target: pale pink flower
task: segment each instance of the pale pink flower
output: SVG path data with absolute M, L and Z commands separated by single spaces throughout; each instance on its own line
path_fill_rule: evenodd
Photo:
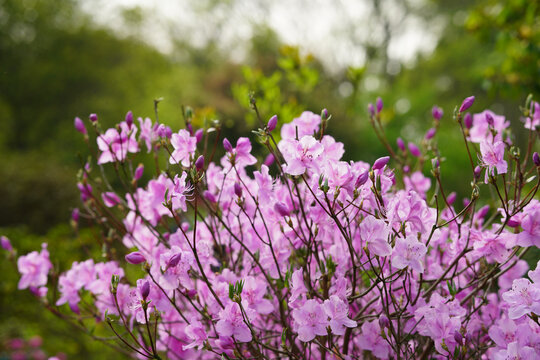
M 157 133 L 158 124 L 152 124 L 152 120 L 149 118 L 141 119 L 143 118 L 138 118 L 140 125 L 141 132 L 139 136 L 140 140 L 144 141 L 147 148 L 148 154 L 152 149 L 152 143 L 159 139 L 159 135 Z
M 273 311 L 274 307 L 269 300 L 264 298 L 264 296 L 267 290 L 267 284 L 259 279 L 249 276 L 245 280 L 242 292 L 242 305 L 246 308 L 248 307 L 254 310 L 258 313 L 263 315 L 271 313 Z
M 98 136 L 97 141 L 98 147 L 101 152 L 101 154 L 98 160 L 98 164 L 103 164 L 109 162 L 123 161 L 126 157 L 128 152 L 135 153 L 139 151 L 138 143 L 136 138 L 137 128 L 134 126 L 129 126 L 125 121 L 120 124 L 120 132 L 115 128 L 108 129 L 105 133 Z
M 306 135 L 299 140 L 301 141 L 289 140 L 280 142 L 279 146 L 284 156 L 287 163 L 284 170 L 287 173 L 291 175 L 301 175 L 305 172 L 307 168 L 311 166 L 314 161 L 323 153 L 324 149 L 320 142 L 315 139 L 314 137 Z
M 19 257 L 17 262 L 18 270 L 22 276 L 18 284 L 18 289 L 20 290 L 28 288 L 38 288 L 47 285 L 47 277 L 52 265 L 49 259 L 49 253 L 47 249 L 47 244 L 43 242 L 41 252 L 34 251 L 26 255 Z
M 309 111 L 304 111 L 299 117 L 294 119 L 290 123 L 286 123 L 282 125 L 281 132 L 281 136 L 283 140 L 290 139 L 296 139 L 296 135 L 298 132 L 298 139 L 300 139 L 306 135 L 312 135 L 318 131 L 321 120 L 320 116 Z
M 507 163 L 504 159 L 505 144 L 500 140 L 493 143 L 486 141 L 482 141 L 480 144 L 480 150 L 482 155 L 482 159 L 483 165 L 487 167 L 485 175 L 485 183 L 487 183 L 489 175 L 495 176 L 495 169 L 497 170 L 497 174 L 503 174 L 507 172 Z
M 207 338 L 207 334 L 204 327 L 201 322 L 195 319 L 192 319 L 190 324 L 185 328 L 185 334 L 193 341 L 189 344 L 183 346 L 183 350 L 186 350 L 195 347 L 200 350 L 203 346 Z
M 469 132 L 469 138 L 471 142 L 480 143 L 486 140 L 492 141 L 493 137 L 490 131 L 490 126 L 488 120 L 488 116 L 493 119 L 493 123 L 492 128 L 499 133 L 500 133 L 510 125 L 510 122 L 505 120 L 505 117 L 501 115 L 498 115 L 489 110 L 486 110 L 481 113 L 475 114 L 473 116 L 473 124 Z
M 308 342 L 314 339 L 318 335 L 323 336 L 328 334 L 326 328 L 329 324 L 322 305 L 313 299 L 309 299 L 299 308 L 293 310 L 292 314 L 295 324 L 296 331 L 298 334 L 298 339 L 303 342 Z
M 389 243 L 388 239 L 390 228 L 385 222 L 370 215 L 369 215 L 360 222 L 360 235 L 363 241 L 367 243 L 368 250 L 378 256 L 389 256 L 392 252 L 392 248 Z
M 216 329 L 219 336 L 232 337 L 239 343 L 252 341 L 252 335 L 247 325 L 244 320 L 239 304 L 234 302 L 229 302 L 224 309 L 219 312 L 219 319 L 216 325 Z
M 192 137 L 188 131 L 184 129 L 182 129 L 177 133 L 172 134 L 171 139 L 171 145 L 175 148 L 169 159 L 170 164 L 176 164 L 181 163 L 181 165 L 185 167 L 189 167 L 191 157 L 193 156 L 196 149 L 196 143 L 197 145 L 196 137 Z
M 426 246 L 414 237 L 409 237 L 405 238 L 397 238 L 392 254 L 392 266 L 399 269 L 402 269 L 408 266 L 412 269 L 420 273 L 424 271 L 423 259 L 427 252 Z
M 525 346 L 520 346 L 517 341 L 509 344 L 507 349 L 501 350 L 495 353 L 493 360 L 513 360 L 511 359 L 518 360 L 534 360 L 538 359 L 537 354 L 533 347 Z
M 532 284 L 529 280 L 522 278 L 513 281 L 512 289 L 502 294 L 503 299 L 509 304 L 508 315 L 511 319 L 517 319 L 532 312 L 540 316 L 540 287 L 536 284 Z
M 391 348 L 389 344 L 381 336 L 381 329 L 379 324 L 377 320 L 372 321 L 364 323 L 361 328 L 361 334 L 357 337 L 357 341 L 359 345 L 363 350 L 367 350 L 371 351 L 374 356 L 380 359 L 387 359 Z
M 323 303 L 324 310 L 330 319 L 330 326 L 333 334 L 338 335 L 343 335 L 345 332 L 345 327 L 353 328 L 357 326 L 356 321 L 352 320 L 348 317 L 349 307 L 348 302 L 344 301 L 337 296 L 333 295 Z

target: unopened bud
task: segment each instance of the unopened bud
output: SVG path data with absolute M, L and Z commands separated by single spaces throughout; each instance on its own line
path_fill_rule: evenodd
M 463 343 L 463 338 L 462 334 L 458 331 L 456 330 L 454 333 L 454 340 L 455 340 L 457 344 L 461 346 Z
M 383 107 L 383 102 L 381 98 L 379 96 L 376 100 L 376 105 L 377 113 L 380 113 L 382 111 Z
M 381 329 L 388 328 L 390 326 L 390 322 L 387 316 L 383 314 L 381 314 L 379 318 L 379 324 L 381 328 Z
M 389 156 L 385 156 L 380 158 L 375 161 L 372 167 L 373 170 L 378 170 L 383 168 L 388 163 L 390 158 Z
M 406 164 L 403 168 L 403 172 L 405 173 L 409 173 L 410 171 L 410 167 L 407 165 Z
M 477 179 L 480 176 L 481 172 L 481 168 L 480 166 L 476 166 L 474 169 L 474 174 Z
M 87 133 L 87 131 L 82 120 L 78 117 L 75 117 L 74 122 L 74 126 L 76 130 L 77 131 L 84 135 L 88 134 Z
M 539 156 L 538 152 L 534 152 L 532 157 L 534 164 L 538 167 L 540 167 L 540 154 Z
M 141 291 L 141 296 L 145 301 L 148 297 L 150 292 L 150 285 L 148 281 L 146 281 L 142 284 L 141 288 L 140 293 Z
M 400 138 L 397 138 L 396 142 L 399 149 L 403 151 L 405 151 L 406 148 L 405 145 L 404 141 Z
M 144 256 L 139 252 L 134 252 L 127 254 L 125 257 L 125 259 L 128 263 L 136 265 L 142 263 L 146 260 Z
M 482 219 L 480 218 L 484 218 L 487 214 L 489 210 L 489 205 L 486 205 L 483 207 L 477 212 L 476 217 Z
M 181 252 L 180 253 L 174 254 L 169 260 L 167 264 L 167 268 L 176 267 L 180 261 L 182 256 Z
M 420 157 L 421 155 L 421 153 L 419 149 L 414 143 L 410 142 L 409 141 L 408 146 L 409 150 L 412 156 L 413 155 L 415 157 Z
M 234 186 L 234 192 L 236 196 L 240 198 L 242 195 L 243 190 L 242 189 L 241 185 L 239 183 L 235 183 Z
M 195 166 L 197 170 L 198 171 L 199 171 L 203 170 L 204 166 L 204 156 L 202 155 L 200 155 L 195 162 Z
M 5 236 L 1 236 L 0 239 L 0 244 L 1 248 L 8 251 L 12 251 L 12 249 L 13 249 L 9 239 Z
M 267 130 L 270 132 L 274 130 L 276 128 L 278 119 L 277 115 L 273 115 L 268 121 L 267 126 Z
M 436 133 L 436 129 L 435 128 L 431 128 L 426 132 L 425 137 L 425 139 L 428 140 L 432 139 Z
M 357 177 L 355 184 L 355 187 L 358 188 L 366 183 L 369 177 L 369 171 L 366 171 Z
M 290 213 L 288 209 L 285 204 L 281 202 L 277 202 L 274 206 L 274 210 L 281 216 L 284 217 L 289 215 Z
M 449 205 L 452 205 L 455 201 L 457 197 L 457 196 L 456 192 L 454 192 L 450 193 L 447 197 L 447 201 Z
M 198 129 L 195 133 L 196 142 L 198 143 L 202 140 L 203 134 L 204 133 L 203 129 Z
M 142 176 L 144 171 L 144 166 L 143 164 L 139 164 L 136 169 L 134 175 L 134 179 L 135 181 L 139 180 Z
M 373 116 L 375 115 L 375 109 L 372 103 L 369 103 L 368 106 L 368 110 L 370 115 Z
M 432 115 L 435 120 L 438 121 L 442 118 L 443 114 L 443 110 L 439 107 L 438 106 L 434 106 L 432 109 Z
M 321 117 L 323 121 L 326 120 L 328 120 L 329 116 L 328 110 L 325 107 L 321 112 Z
M 80 212 L 78 208 L 74 208 L 72 211 L 71 215 L 71 219 L 76 223 L 80 222 L 79 221 Z
M 133 115 L 132 111 L 128 111 L 125 117 L 125 121 L 128 126 L 128 128 L 132 128 L 131 127 L 133 123 Z
M 191 136 L 193 135 L 193 127 L 191 123 L 187 123 L 187 126 L 186 126 Z
M 116 205 L 121 202 L 121 200 L 118 195 L 117 195 L 113 192 L 106 192 L 101 194 L 103 202 L 104 202 L 105 206 L 110 207 L 112 207 Z
M 468 109 L 472 106 L 475 100 L 475 96 L 471 96 L 464 99 L 459 109 L 459 112 L 462 113 Z
M 224 138 L 223 140 L 223 144 L 225 151 L 230 153 L 231 151 L 232 153 L 233 148 L 231 144 L 227 138 Z
M 490 114 L 486 112 L 485 115 L 486 120 L 489 126 L 492 127 L 494 126 L 494 120 L 491 114 Z
M 216 203 L 217 201 L 215 196 L 209 190 L 205 190 L 203 193 L 203 196 L 204 198 L 212 203 Z
M 472 127 L 473 123 L 473 119 L 470 113 L 466 113 L 464 117 L 464 124 L 467 129 L 470 129 Z
M 518 228 L 516 227 L 520 226 L 520 222 L 517 220 L 511 218 L 511 219 L 508 220 L 507 223 L 508 226 L 514 228 Z
M 270 166 L 274 163 L 275 159 L 273 154 L 268 154 L 265 159 L 263 163 L 265 165 L 269 167 Z
M 98 117 L 97 114 L 93 113 L 89 115 L 89 117 L 90 121 L 94 123 L 98 121 Z

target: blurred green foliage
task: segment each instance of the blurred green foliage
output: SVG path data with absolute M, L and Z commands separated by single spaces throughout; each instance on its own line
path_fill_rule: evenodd
M 387 73 L 388 53 L 369 47 L 367 66 L 339 71 L 328 71 L 319 60 L 295 47 L 283 45 L 269 27 L 261 25 L 248 43 L 249 55 L 246 66 L 235 65 L 212 43 L 203 48 L 196 48 L 178 39 L 171 55 L 164 55 L 134 36 L 120 37 L 94 24 L 90 16 L 82 12 L 77 0 L 2 0 L 0 4 L 0 196 L 0 233 L 9 236 L 21 254 L 38 249 L 41 242 L 48 242 L 53 262 L 63 271 L 74 261 L 86 258 L 89 251 L 97 261 L 101 255 L 98 229 L 85 229 L 78 238 L 67 225 L 71 209 L 77 206 L 76 172 L 87 153 L 82 138 L 73 129 L 73 117 L 97 113 L 103 126 L 109 126 L 122 119 L 128 109 L 137 116 L 154 117 L 153 99 L 164 97 L 159 106 L 159 120 L 178 129 L 183 124 L 181 105 L 191 105 L 195 110 L 194 126 L 219 118 L 225 135 L 234 138 L 258 125 L 249 104 L 249 95 L 254 94 L 263 122 L 275 114 L 285 123 L 305 109 L 318 113 L 326 107 L 332 115 L 328 132 L 346 144 L 346 159 L 371 161 L 387 152 L 374 135 L 368 120 L 366 105 L 380 95 L 385 103 L 382 117 L 390 144 L 395 147 L 395 139 L 400 136 L 407 141 L 418 141 L 432 124 L 431 106 L 437 104 L 445 110 L 437 140 L 446 160 L 442 165 L 443 184 L 463 197 L 471 194 L 464 170 L 468 165 L 460 133 L 452 119 L 453 108 L 466 96 L 476 95 L 473 113 L 488 108 L 509 118 L 520 144 L 526 135 L 519 118 L 518 108 L 530 91 L 538 100 L 540 96 L 540 5 L 536 1 L 512 0 L 503 3 L 493 0 L 462 1 L 432 0 L 430 10 L 421 16 L 439 16 L 446 24 L 434 53 L 420 57 L 412 64 L 401 64 L 399 72 Z M 51 355 L 61 351 L 74 358 L 119 358 L 117 354 L 44 311 L 29 292 L 16 291 L 18 277 L 13 262 L 2 260 L 0 266 L 4 278 L 0 285 L 0 347 L 11 337 L 29 337 L 39 334 L 47 338 L 43 348 Z M 129 8 L 124 15 L 134 29 L 140 26 L 143 13 Z M 98 333 L 109 336 L 103 328 Z

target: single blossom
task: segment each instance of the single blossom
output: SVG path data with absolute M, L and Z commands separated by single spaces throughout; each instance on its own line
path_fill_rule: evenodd
M 495 169 L 497 170 L 497 174 L 503 174 L 507 172 L 507 163 L 504 159 L 504 155 L 505 145 L 502 141 L 496 141 L 495 143 L 491 143 L 488 141 L 482 141 L 480 144 L 480 149 L 482 156 L 482 162 L 487 168 L 485 176 L 485 181 L 487 184 L 489 175 L 495 176 Z
M 338 335 L 344 335 L 345 331 L 345 327 L 353 328 L 357 326 L 356 321 L 351 320 L 348 316 L 349 311 L 349 307 L 348 302 L 344 301 L 337 296 L 333 295 L 323 303 L 323 307 L 326 314 L 330 319 L 329 323 L 333 334 Z
M 22 275 L 17 287 L 20 290 L 28 288 L 38 288 L 47 285 L 47 277 L 49 272 L 52 268 L 52 264 L 49 259 L 49 253 L 47 249 L 47 244 L 43 243 L 41 252 L 34 251 L 26 255 L 19 257 L 17 263 L 19 273 Z
M 252 341 L 252 335 L 244 319 L 242 312 L 238 303 L 233 302 L 229 302 L 224 309 L 219 312 L 219 319 L 216 324 L 216 329 L 219 336 L 232 337 L 239 343 Z
M 399 269 L 402 269 L 408 266 L 412 269 L 422 274 L 424 270 L 424 264 L 423 259 L 427 252 L 426 246 L 414 237 L 408 237 L 406 238 L 397 238 L 395 246 L 392 253 L 392 266 Z
M 296 330 L 298 334 L 298 339 L 303 342 L 308 342 L 314 339 L 318 335 L 323 336 L 328 334 L 326 328 L 329 324 L 322 306 L 317 300 L 311 299 L 305 302 L 304 305 L 297 309 L 293 309 L 292 315 L 296 325 Z
M 169 159 L 170 164 L 175 164 L 179 163 L 185 167 L 189 167 L 191 158 L 193 157 L 196 147 L 197 142 L 195 137 L 192 137 L 188 130 L 182 129 L 177 133 L 172 134 L 171 139 L 171 145 L 175 148 Z
M 540 316 L 540 286 L 536 284 L 532 284 L 529 280 L 522 278 L 513 281 L 512 289 L 502 294 L 502 298 L 509 304 L 508 316 L 512 319 L 517 319 L 532 312 Z

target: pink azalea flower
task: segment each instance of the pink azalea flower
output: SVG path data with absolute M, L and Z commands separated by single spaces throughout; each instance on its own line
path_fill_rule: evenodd
M 34 251 L 26 255 L 19 257 L 17 262 L 18 270 L 22 276 L 18 284 L 18 289 L 20 290 L 28 288 L 38 288 L 47 285 L 47 277 L 52 265 L 49 259 L 49 253 L 47 249 L 47 244 L 43 242 L 41 252 Z
M 495 176 L 495 169 L 497 170 L 497 174 L 503 174 L 507 172 L 507 163 L 504 159 L 505 144 L 500 140 L 493 143 L 486 141 L 482 141 L 480 144 L 480 149 L 482 156 L 482 162 L 487 168 L 485 175 L 485 183 L 489 182 L 488 181 L 488 175 L 492 175 Z
M 517 319 L 532 312 L 536 314 L 540 314 L 540 287 L 536 284 L 532 284 L 529 280 L 522 278 L 513 281 L 512 289 L 502 294 L 502 298 L 509 304 L 508 315 L 510 319 Z
M 176 164 L 181 163 L 181 165 L 185 167 L 189 167 L 191 157 L 193 156 L 196 149 L 196 143 L 197 145 L 196 137 L 192 137 L 188 131 L 184 129 L 180 129 L 178 133 L 172 134 L 171 139 L 171 145 L 175 148 L 169 159 L 170 164 Z
M 360 235 L 363 241 L 367 243 L 369 251 L 379 256 L 389 256 L 392 252 L 392 248 L 388 242 L 388 237 L 390 229 L 388 225 L 383 220 L 377 219 L 369 214 L 360 224 Z
M 501 263 L 505 261 L 510 253 L 510 250 L 505 247 L 504 236 L 495 234 L 488 231 L 483 231 L 471 230 L 471 234 L 470 238 L 473 243 L 474 250 L 473 255 L 480 257 L 485 256 L 488 262 L 493 262 L 493 261 Z
M 270 313 L 273 311 L 274 307 L 270 301 L 264 298 L 267 290 L 267 285 L 262 281 L 250 276 L 245 279 L 244 286 L 242 292 L 242 305 L 246 308 L 248 307 L 256 311 L 257 313 L 265 315 Z
M 314 137 L 306 135 L 300 139 L 300 141 L 293 140 L 283 141 L 278 145 L 284 156 L 287 163 L 284 170 L 287 173 L 291 175 L 301 175 L 305 172 L 307 168 L 311 166 L 315 159 L 316 159 L 323 153 L 324 149 L 322 145 Z
M 293 272 L 290 280 L 291 286 L 291 296 L 289 299 L 289 305 L 293 308 L 300 307 L 303 303 L 303 298 L 307 293 L 307 289 L 304 283 L 303 274 L 302 269 L 298 269 Z
M 181 285 L 185 287 L 191 282 L 188 273 L 188 271 L 194 263 L 195 259 L 191 251 L 183 251 L 177 246 L 172 246 L 171 249 L 160 255 L 160 262 L 162 273 L 159 278 L 159 282 L 162 287 L 167 290 L 172 290 L 177 288 Z
M 120 132 L 115 128 L 108 129 L 105 133 L 98 136 L 97 141 L 98 147 L 101 152 L 101 154 L 98 160 L 98 164 L 103 164 L 109 162 L 123 161 L 126 157 L 128 152 L 135 153 L 139 151 L 138 143 L 136 138 L 137 128 L 134 126 L 129 126 L 125 121 L 120 124 Z
M 532 348 L 527 346 L 519 346 L 517 341 L 509 344 L 507 349 L 501 350 L 495 353 L 494 360 L 506 360 L 510 359 L 521 360 L 533 360 L 538 359 L 536 351 Z
M 328 334 L 326 328 L 329 324 L 326 316 L 320 316 L 324 313 L 323 306 L 313 299 L 309 299 L 299 308 L 293 310 L 292 314 L 295 324 L 296 330 L 298 334 L 298 339 L 303 342 L 308 342 L 314 339 L 318 335 L 323 336 Z
M 493 119 L 493 123 L 492 127 L 499 133 L 500 133 L 510 125 L 510 122 L 505 120 L 505 117 L 501 115 L 498 115 L 489 110 L 486 110 L 481 113 L 475 114 L 473 116 L 473 125 L 470 130 L 469 134 L 469 138 L 471 142 L 480 143 L 486 140 L 492 140 L 492 136 L 490 130 L 490 126 L 488 122 L 488 115 Z
M 152 149 L 152 143 L 159 139 L 159 135 L 157 133 L 158 124 L 152 124 L 152 120 L 149 118 L 141 119 L 143 118 L 138 118 L 140 125 L 141 132 L 139 136 L 140 140 L 144 141 L 146 145 L 148 154 Z
M 408 190 L 413 190 L 420 194 L 425 198 L 426 192 L 430 189 L 431 185 L 431 180 L 423 175 L 421 171 L 417 171 L 409 176 L 404 176 L 403 181 L 404 179 L 405 189 Z
M 357 340 L 359 345 L 363 350 L 367 350 L 371 351 L 374 356 L 380 359 L 387 359 L 391 348 L 389 344 L 381 336 L 381 329 L 379 324 L 377 320 L 372 321 L 364 323 L 361 328 L 361 334 L 357 336 Z
M 526 247 L 533 245 L 540 248 L 540 201 L 534 199 L 522 210 L 523 216 L 521 220 L 521 226 L 523 231 L 517 235 L 517 245 Z
M 219 319 L 216 325 L 217 334 L 221 337 L 233 337 L 239 343 L 252 341 L 252 335 L 247 325 L 244 320 L 239 304 L 234 302 L 229 302 L 224 309 L 219 312 Z
M 408 266 L 412 269 L 420 273 L 424 271 L 423 259 L 427 252 L 426 246 L 414 237 L 411 236 L 404 239 L 402 238 L 397 238 L 392 254 L 392 266 L 398 269 L 402 269 Z
M 203 346 L 207 338 L 207 334 L 204 327 L 201 322 L 195 319 L 192 319 L 190 324 L 184 329 L 185 333 L 192 341 L 190 344 L 182 346 L 184 351 L 191 348 L 196 347 L 200 350 Z
M 281 131 L 281 135 L 282 139 L 286 140 L 291 139 L 296 139 L 297 130 L 299 139 L 306 135 L 312 135 L 318 131 L 321 120 L 320 116 L 309 111 L 304 111 L 299 117 L 294 119 L 290 123 L 286 123 L 282 125 Z
M 348 318 L 349 307 L 348 302 L 344 301 L 337 296 L 333 295 L 323 303 L 324 310 L 330 319 L 330 326 L 333 334 L 338 335 L 343 335 L 345 332 L 345 327 L 353 328 L 357 326 L 357 322 Z
M 532 115 L 526 118 L 524 127 L 527 129 L 533 130 L 540 126 L 540 103 L 534 101 L 531 105 L 531 107 Z
M 245 137 L 240 137 L 237 141 L 236 147 L 232 149 L 231 153 L 235 160 L 235 165 L 241 168 L 247 166 L 255 164 L 257 160 L 251 153 L 252 147 L 251 143 L 249 139 Z

